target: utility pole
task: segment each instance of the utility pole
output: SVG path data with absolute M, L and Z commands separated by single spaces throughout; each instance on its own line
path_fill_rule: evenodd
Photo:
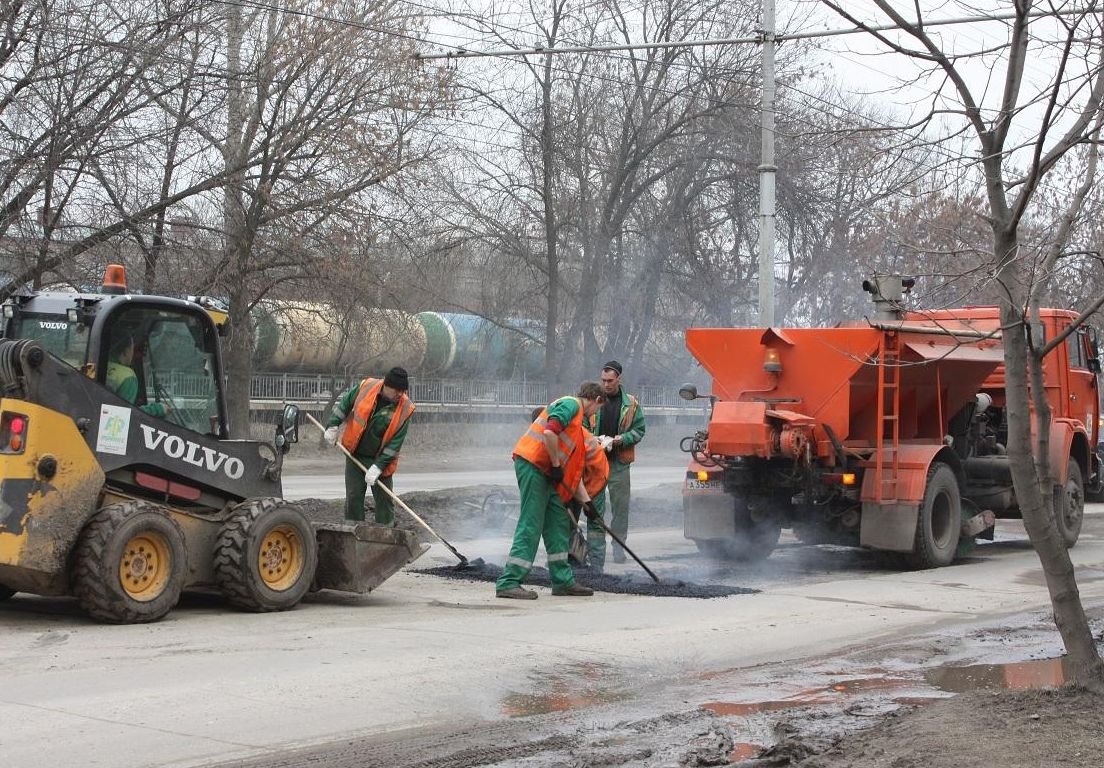
M 774 325 L 774 257 L 776 224 L 775 215 L 775 175 L 777 169 L 774 158 L 775 126 L 775 55 L 776 37 L 774 0 L 762 0 L 762 28 L 761 33 L 762 55 L 761 140 L 761 162 L 758 168 L 760 185 L 759 200 L 759 309 L 760 325 L 767 328 Z

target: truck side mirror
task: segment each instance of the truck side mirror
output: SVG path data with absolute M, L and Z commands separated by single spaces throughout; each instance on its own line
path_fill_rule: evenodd
M 695 385 L 691 383 L 686 383 L 679 388 L 679 395 L 683 400 L 691 401 L 698 398 L 698 393 Z
M 292 443 L 298 442 L 298 434 L 300 411 L 298 406 L 293 404 L 286 404 L 283 409 L 277 422 L 274 442 L 278 450 L 284 454 L 289 452 Z

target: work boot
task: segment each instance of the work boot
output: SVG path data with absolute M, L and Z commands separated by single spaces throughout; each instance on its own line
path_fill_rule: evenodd
M 496 597 L 510 599 L 535 600 L 538 596 L 536 592 L 518 586 L 509 589 L 496 591 Z
M 552 593 L 555 596 L 593 596 L 593 589 L 573 583 L 567 586 L 553 588 Z
M 614 563 L 622 564 L 626 562 L 626 558 L 623 550 L 616 548 L 612 552 Z

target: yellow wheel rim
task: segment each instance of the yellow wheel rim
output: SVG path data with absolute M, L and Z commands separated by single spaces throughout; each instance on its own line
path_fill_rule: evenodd
M 294 585 L 304 570 L 304 546 L 298 531 L 290 525 L 280 525 L 268 532 L 261 543 L 258 559 L 259 573 L 265 585 L 275 591 L 283 591 Z
M 172 556 L 168 541 L 161 534 L 153 532 L 143 532 L 134 536 L 127 542 L 120 560 L 119 574 L 122 587 L 129 597 L 141 602 L 151 601 L 161 595 L 169 581 L 172 568 Z

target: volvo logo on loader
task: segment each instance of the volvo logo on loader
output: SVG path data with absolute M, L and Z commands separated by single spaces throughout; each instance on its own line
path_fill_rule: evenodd
M 144 423 L 141 427 L 143 434 L 145 447 L 150 450 L 159 450 L 172 459 L 177 459 L 212 472 L 222 471 L 229 479 L 236 480 L 243 476 L 245 467 L 241 460 L 216 450 L 202 446 Z

